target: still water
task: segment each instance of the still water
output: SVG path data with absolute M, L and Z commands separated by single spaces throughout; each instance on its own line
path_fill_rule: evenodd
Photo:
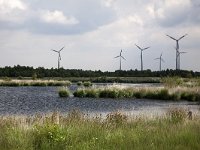
M 138 99 L 104 99 L 82 98 L 76 98 L 72 97 L 66 98 L 59 98 L 58 91 L 59 87 L 0 87 L 0 115 L 32 115 L 38 113 L 50 113 L 56 111 L 63 113 L 67 113 L 74 109 L 80 110 L 82 112 L 90 114 L 106 114 L 115 111 L 122 111 L 127 114 L 136 115 L 157 116 L 164 114 L 169 108 L 176 107 L 182 107 L 188 110 L 192 110 L 195 113 L 199 114 L 200 106 L 195 102 L 189 102 L 183 101 L 179 102 L 169 101 L 156 100 Z M 153 86 L 148 84 L 138 85 L 129 84 L 128 86 Z M 69 88 L 74 91 L 77 87 L 74 85 Z M 95 86 L 104 86 L 99 84 Z M 155 86 L 159 85 L 154 85 Z

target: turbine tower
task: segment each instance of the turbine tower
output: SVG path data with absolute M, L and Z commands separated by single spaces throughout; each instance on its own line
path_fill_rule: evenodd
M 180 65 L 181 67 L 180 63 L 181 65 L 181 54 L 184 54 L 188 52 L 180 52 L 179 50 L 178 56 L 179 68 L 180 70 Z
M 166 35 L 167 36 L 173 40 L 177 41 L 176 42 L 176 70 L 180 70 L 179 59 L 180 55 L 179 54 L 179 41 L 186 36 L 188 35 L 186 34 L 182 36 L 178 39 L 173 38 L 172 36 Z
M 162 57 L 162 52 L 160 56 L 160 57 L 153 59 L 155 60 L 159 60 L 160 62 L 159 68 L 161 72 L 162 69 L 162 62 L 165 62 L 163 58 Z
M 120 55 L 113 58 L 120 58 L 120 72 L 121 70 L 121 58 L 125 60 L 126 60 L 122 55 L 122 50 L 120 51 Z
M 60 67 L 61 56 L 60 52 L 65 48 L 63 46 L 61 49 L 57 51 L 57 50 L 52 49 L 52 51 L 56 52 L 57 54 L 58 52 L 58 70 Z
M 142 55 L 144 50 L 148 49 L 149 48 L 151 47 L 142 48 L 135 44 L 137 47 L 137 48 L 141 50 L 141 71 L 143 71 L 143 55 Z

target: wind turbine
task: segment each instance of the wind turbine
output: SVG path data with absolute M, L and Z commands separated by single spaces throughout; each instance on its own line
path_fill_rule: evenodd
M 120 58 L 120 72 L 121 70 L 121 58 L 125 60 L 126 60 L 122 55 L 122 50 L 120 51 L 120 55 L 113 58 Z
M 160 56 L 160 57 L 153 59 L 155 60 L 159 60 L 160 61 L 160 65 L 159 68 L 161 72 L 162 69 L 162 62 L 165 62 L 163 58 L 162 57 L 162 52 Z
M 65 48 L 63 46 L 61 49 L 57 51 L 58 50 L 50 49 L 53 51 L 58 53 L 58 70 L 60 67 L 61 56 L 60 52 Z
M 144 50 L 148 49 L 149 48 L 151 47 L 142 48 L 135 44 L 137 47 L 137 48 L 141 50 L 141 71 L 143 71 L 143 56 L 142 55 Z
M 180 58 L 181 54 L 184 54 L 188 52 L 180 52 L 179 50 L 178 56 L 179 68 L 180 70 L 180 66 L 182 65 L 180 65 L 181 61 L 181 56 Z
M 180 70 L 180 65 L 178 63 L 180 62 L 178 61 L 180 56 L 179 53 L 179 41 L 183 38 L 189 34 L 186 34 L 182 36 L 178 39 L 173 38 L 172 36 L 166 35 L 167 36 L 173 40 L 177 41 L 176 42 L 176 70 Z

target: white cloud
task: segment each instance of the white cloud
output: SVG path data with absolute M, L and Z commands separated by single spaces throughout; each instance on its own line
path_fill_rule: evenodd
M 48 11 L 42 11 L 41 16 L 42 21 L 46 22 L 47 23 L 61 24 L 70 25 L 74 25 L 79 23 L 79 22 L 75 17 L 71 16 L 65 16 L 62 11 L 54 10 L 56 11 L 52 11 L 46 10 Z
M 23 14 L 27 9 L 28 8 L 26 4 L 19 0 L 0 0 L 0 20 L 3 21 L 17 22 L 21 22 L 24 18 L 24 14 Z

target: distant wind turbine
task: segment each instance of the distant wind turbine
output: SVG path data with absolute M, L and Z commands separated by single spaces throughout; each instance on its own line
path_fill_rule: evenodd
M 144 50 L 145 50 L 151 47 L 142 48 L 135 44 L 137 48 L 141 50 L 141 71 L 143 71 L 143 56 L 142 55 Z
M 65 48 L 63 46 L 61 49 L 57 51 L 58 50 L 50 49 L 53 51 L 58 53 L 58 70 L 60 67 L 61 56 L 60 52 Z
M 125 60 L 126 60 L 122 55 L 122 50 L 120 51 L 120 55 L 113 58 L 120 58 L 120 72 L 121 70 L 121 58 Z
M 173 38 L 172 36 L 166 35 L 167 36 L 173 40 L 177 41 L 176 42 L 176 70 L 180 70 L 179 59 L 180 55 L 179 54 L 179 41 L 183 38 L 189 34 L 186 34 L 182 36 L 178 39 Z
M 159 68 L 161 72 L 162 70 L 162 62 L 165 62 L 163 58 L 162 57 L 162 52 L 160 56 L 160 57 L 153 59 L 155 60 L 159 60 L 160 62 Z
M 179 69 L 182 69 L 180 68 L 181 66 L 181 54 L 184 54 L 188 52 L 181 52 L 179 51 L 178 55 L 178 59 Z

